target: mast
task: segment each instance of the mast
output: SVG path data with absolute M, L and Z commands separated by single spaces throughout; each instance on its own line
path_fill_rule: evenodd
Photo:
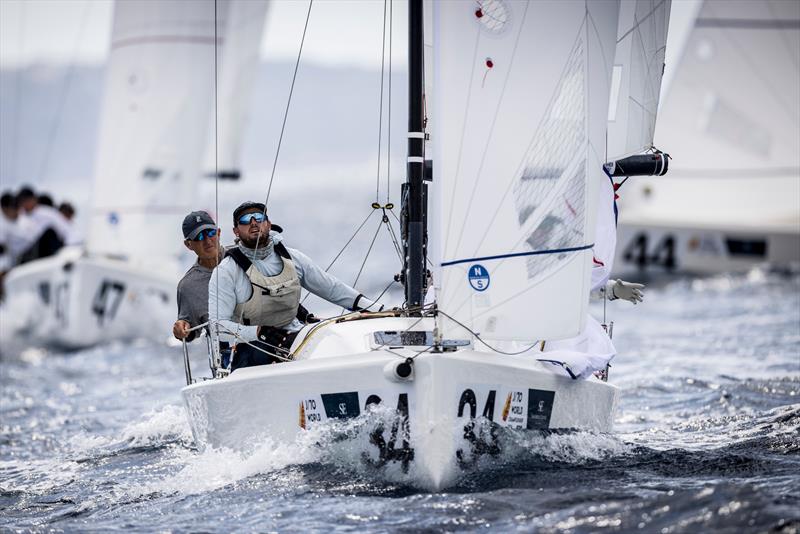
M 409 308 L 421 307 L 424 301 L 425 283 L 425 267 L 426 245 L 425 228 L 424 167 L 424 79 L 423 4 L 423 0 L 409 0 L 409 86 L 407 176 L 403 210 L 405 218 L 404 247 L 404 278 L 406 303 Z

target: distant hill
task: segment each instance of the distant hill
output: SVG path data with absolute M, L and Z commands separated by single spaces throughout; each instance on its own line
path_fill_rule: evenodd
M 103 90 L 104 68 L 88 66 L 45 66 L 40 65 L 17 70 L 0 70 L 0 183 L 3 188 L 29 183 L 59 191 L 67 183 L 73 187 L 90 179 L 92 175 Z M 311 64 L 301 64 L 283 143 L 279 169 L 296 168 L 310 164 L 347 165 L 374 160 L 376 155 L 380 81 L 380 72 L 357 69 L 333 69 Z M 244 169 L 252 173 L 271 170 L 293 68 L 291 63 L 262 63 L 253 93 L 252 112 L 246 131 L 242 155 Z M 393 159 L 399 163 L 405 151 L 406 109 L 406 75 L 394 73 L 393 78 Z

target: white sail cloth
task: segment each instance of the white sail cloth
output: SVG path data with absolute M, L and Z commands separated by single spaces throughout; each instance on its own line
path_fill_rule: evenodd
M 576 337 L 564 340 L 555 340 L 546 342 L 542 353 L 537 355 L 540 361 L 545 364 L 554 372 L 575 378 L 585 379 L 591 377 L 594 372 L 604 370 L 617 353 L 612 341 L 599 322 L 588 314 L 585 329 Z
M 611 85 L 608 120 L 607 161 L 615 161 L 631 155 L 644 152 L 652 146 L 664 67 L 666 40 L 672 0 L 622 0 L 620 7 L 617 39 Z
M 90 252 L 138 259 L 176 257 L 181 251 L 176 247 L 181 219 L 191 210 L 196 180 L 200 173 L 210 117 L 214 109 L 215 44 L 223 40 L 228 1 L 212 2 L 205 0 L 165 0 L 149 2 L 134 0 L 118 0 L 115 5 L 112 39 L 96 161 L 88 248 Z
M 434 2 L 435 110 L 434 167 L 433 222 L 436 263 L 440 265 L 436 279 L 443 336 L 456 339 L 468 335 L 464 327 L 487 338 L 522 342 L 575 336 L 582 330 L 588 303 L 598 188 L 605 178 L 602 171 L 611 74 L 619 11 L 618 1 L 573 2 L 511 2 L 483 0 L 476 6 L 468 2 Z

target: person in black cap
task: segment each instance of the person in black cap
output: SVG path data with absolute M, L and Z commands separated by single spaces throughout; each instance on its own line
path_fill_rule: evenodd
M 351 310 L 370 309 L 375 303 L 320 268 L 307 256 L 298 250 L 284 247 L 279 227 L 270 223 L 264 204 L 256 202 L 244 202 L 233 213 L 234 233 L 238 239 L 238 246 L 228 250 L 225 257 L 216 268 L 209 283 L 209 316 L 212 326 L 212 334 L 218 333 L 220 340 L 236 343 L 231 370 L 286 360 L 292 343 L 305 322 L 314 322 L 300 304 L 300 296 L 302 287 L 330 302 Z
M 182 226 L 185 246 L 197 255 L 197 262 L 191 266 L 179 283 L 177 291 L 178 313 L 178 318 L 173 326 L 173 333 L 176 338 L 191 341 L 196 337 L 198 330 L 189 330 L 208 321 L 208 290 L 209 280 L 214 269 L 222 257 L 223 250 L 219 243 L 220 231 L 210 215 L 203 211 L 193 211 L 185 217 Z

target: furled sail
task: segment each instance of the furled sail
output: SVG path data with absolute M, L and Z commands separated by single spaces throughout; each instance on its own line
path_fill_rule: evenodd
M 671 0 L 621 0 L 609 105 L 607 161 L 615 161 L 634 154 L 640 154 L 652 146 L 663 72 Z
M 255 83 L 255 76 L 258 71 L 260 46 L 269 4 L 268 0 L 229 0 L 230 4 L 225 31 L 225 40 L 220 48 L 219 59 L 218 112 L 217 135 L 212 137 L 207 154 L 205 169 L 210 176 L 215 174 L 224 179 L 238 179 L 241 171 L 240 163 L 242 142 L 251 105 L 251 97 Z
M 117 0 L 115 10 L 94 180 L 93 209 L 88 247 L 91 252 L 135 259 L 154 258 L 178 255 L 181 220 L 192 207 L 195 181 L 200 174 L 209 123 L 214 107 L 214 65 L 215 41 L 222 42 L 228 5 L 227 1 L 199 0 L 164 0 L 149 2 L 134 0 Z
M 462 338 L 468 334 L 455 321 L 489 339 L 527 341 L 575 336 L 584 324 L 588 299 L 597 189 L 605 177 L 602 169 L 612 66 L 619 13 L 618 1 L 569 2 L 484 0 L 476 2 L 434 2 L 435 109 L 434 168 L 434 215 L 439 217 L 438 271 L 435 276 L 443 337 Z

